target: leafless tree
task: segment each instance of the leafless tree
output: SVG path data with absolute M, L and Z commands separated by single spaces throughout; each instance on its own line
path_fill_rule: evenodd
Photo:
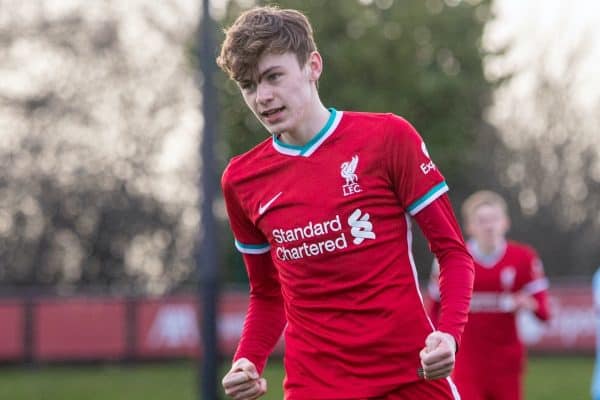
M 53 284 L 63 288 L 75 288 L 89 284 L 151 292 L 163 292 L 188 278 L 192 270 L 192 250 L 198 223 L 197 159 L 196 152 L 201 124 L 198 104 L 200 100 L 190 54 L 199 13 L 194 2 L 175 0 L 157 2 L 137 1 L 64 1 L 60 0 L 20 1 L 0 0 L 0 282 L 5 285 Z
M 498 144 L 492 161 L 501 184 L 514 195 L 515 202 L 520 208 L 516 211 L 523 219 L 515 221 L 517 228 L 544 249 L 555 274 L 587 274 L 598 265 L 600 258 L 598 239 L 600 234 L 600 135 L 597 131 L 600 126 L 600 87 L 595 80 L 589 78 L 590 66 L 597 65 L 600 32 L 590 19 L 580 21 L 563 15 L 561 30 L 535 37 L 539 32 L 532 26 L 528 32 L 514 32 L 487 64 L 489 69 L 499 78 L 493 106 L 489 111 L 488 119 L 495 128 Z M 564 13 L 575 12 L 577 8 L 564 4 Z M 578 30 L 573 32 L 567 25 L 570 20 Z

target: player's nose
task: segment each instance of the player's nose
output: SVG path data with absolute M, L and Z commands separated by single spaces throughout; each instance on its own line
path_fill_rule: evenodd
M 261 104 L 265 104 L 272 100 L 273 98 L 273 91 L 267 86 L 269 85 L 259 83 L 257 86 L 256 93 L 256 99 L 257 103 Z

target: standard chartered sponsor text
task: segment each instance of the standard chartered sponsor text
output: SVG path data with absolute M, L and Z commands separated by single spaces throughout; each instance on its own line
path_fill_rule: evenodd
M 277 258 L 283 261 L 296 260 L 306 257 L 316 256 L 324 253 L 346 248 L 348 244 L 345 234 L 341 233 L 338 237 L 330 239 L 315 242 L 310 244 L 305 242 L 297 246 L 285 246 L 284 244 L 291 243 L 326 235 L 336 232 L 341 232 L 342 227 L 340 216 L 336 215 L 334 219 L 315 223 L 311 221 L 304 226 L 291 229 L 274 229 L 272 233 L 274 241 L 282 246 L 276 246 L 276 254 Z

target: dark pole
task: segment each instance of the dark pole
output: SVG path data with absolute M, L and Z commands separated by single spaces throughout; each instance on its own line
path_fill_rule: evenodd
M 202 170 L 200 175 L 202 192 L 201 221 L 200 233 L 201 237 L 201 244 L 197 248 L 196 260 L 199 282 L 202 321 L 201 325 L 202 347 L 201 367 L 199 368 L 200 376 L 201 393 L 199 398 L 203 400 L 218 400 L 218 367 L 219 363 L 217 329 L 217 311 L 218 285 L 216 227 L 213 211 L 213 205 L 216 189 L 216 181 L 214 147 L 214 140 L 217 122 L 217 103 L 214 79 L 216 67 L 215 60 L 214 29 L 210 13 L 209 0 L 203 0 L 202 17 L 200 32 L 200 48 L 199 59 L 202 76 L 202 99 L 204 124 L 201 151 L 201 160 Z

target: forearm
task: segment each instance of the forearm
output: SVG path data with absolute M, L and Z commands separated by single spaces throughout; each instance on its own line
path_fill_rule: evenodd
M 543 321 L 548 321 L 550 318 L 550 313 L 548 301 L 547 291 L 545 290 L 540 292 L 536 293 L 532 296 L 536 303 L 536 307 L 533 311 L 537 318 Z
M 473 261 L 466 248 L 448 198 L 444 195 L 417 214 L 415 218 L 428 240 L 432 251 L 435 255 L 440 264 L 439 290 L 440 294 L 440 311 L 437 329 L 450 334 L 454 337 L 458 346 L 467 319 L 473 287 L 474 271 Z
M 547 278 L 543 275 L 541 263 L 536 253 L 533 257 L 534 261 L 531 263 L 530 276 L 528 283 L 524 285 L 521 291 L 521 295 L 526 296 L 530 299 L 529 302 L 531 305 L 530 309 L 535 314 L 537 318 L 543 321 L 546 321 L 550 319 L 550 310 L 548 298 L 548 292 L 549 284 Z
M 269 254 L 252 255 L 244 254 L 243 256 L 250 283 L 250 294 L 248 308 L 239 344 L 234 356 L 234 360 L 244 357 L 253 362 L 261 374 L 268 356 L 272 351 L 281 335 L 286 323 L 285 313 L 281 291 L 276 271 Z
M 438 330 L 449 333 L 454 337 L 459 346 L 461 336 L 468 318 L 468 314 L 473 285 L 473 270 L 468 267 L 472 264 L 472 260 L 468 254 L 466 255 L 459 251 L 448 251 L 443 257 L 439 256 L 441 268 L 440 283 L 440 305 L 438 322 L 437 326 Z
M 271 297 L 263 297 L 251 294 L 247 314 L 244 323 L 240 341 L 234 356 L 234 360 L 244 357 L 253 362 L 258 370 L 261 374 L 268 357 L 277 343 L 281 335 L 286 322 L 284 309 L 281 297 L 277 298 Z

